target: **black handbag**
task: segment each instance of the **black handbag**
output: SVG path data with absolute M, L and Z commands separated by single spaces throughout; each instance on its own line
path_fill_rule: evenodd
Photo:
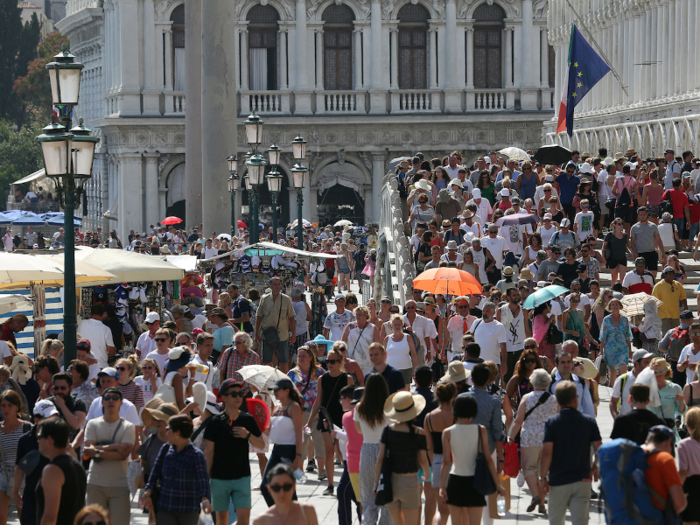
M 440 359 L 436 357 L 431 366 L 433 377 L 433 381 L 437 384 L 445 374 L 445 364 Z
M 389 450 L 385 447 L 385 452 L 382 464 L 382 468 L 380 474 L 377 486 L 375 501 L 375 505 L 383 506 L 393 501 L 392 473 L 391 466 L 389 459 Z
M 478 425 L 478 451 L 476 459 L 473 484 L 473 488 L 478 492 L 484 496 L 488 496 L 496 492 L 496 486 L 489 468 L 487 460 L 482 451 L 482 442 L 481 433 L 482 425 Z
M 276 327 L 268 327 L 262 330 L 262 336 L 265 341 L 268 345 L 274 345 L 281 341 L 280 340 L 278 329 L 281 318 L 281 311 L 283 307 L 283 299 L 280 295 L 280 309 L 278 318 L 278 322 Z M 273 305 L 274 307 L 274 300 Z
M 563 342 L 563 336 L 562 332 L 557 329 L 555 324 L 550 324 L 545 339 L 548 343 L 553 344 L 558 344 Z

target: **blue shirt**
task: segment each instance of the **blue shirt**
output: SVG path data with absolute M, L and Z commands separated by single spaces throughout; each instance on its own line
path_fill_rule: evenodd
M 572 204 L 573 199 L 577 192 L 580 181 L 579 177 L 574 175 L 570 179 L 565 173 L 561 173 L 554 181 L 559 184 L 560 201 L 564 204 Z
M 601 441 L 600 433 L 594 417 L 591 417 L 571 408 L 562 408 L 560 412 L 546 420 L 544 430 L 544 443 L 553 443 L 553 451 L 551 464 L 549 472 L 549 484 L 553 486 L 564 485 L 591 479 L 591 457 L 590 448 L 592 443 Z
M 473 421 L 478 424 L 485 426 L 487 430 L 489 449 L 491 453 L 496 449 L 496 442 L 503 442 L 504 438 L 503 433 L 503 425 L 501 417 L 502 404 L 499 399 L 489 393 L 484 389 L 474 387 L 468 392 L 458 395 L 469 395 L 475 397 L 478 407 L 477 415 Z
M 203 452 L 190 443 L 179 452 L 172 445 L 164 444 L 161 449 L 151 471 L 146 488 L 153 490 L 160 479 L 160 494 L 157 502 L 153 502 L 157 509 L 175 513 L 183 513 L 199 511 L 202 497 L 210 498 L 210 488 L 206 460 Z
M 582 379 L 571 373 L 571 379 L 576 386 L 579 400 L 578 407 L 578 411 L 595 418 L 596 417 L 591 395 L 590 391 Z M 557 384 L 562 381 L 562 377 L 557 369 L 553 377 L 554 378 L 549 389 L 550 393 L 554 396 L 555 389 Z
M 423 410 L 417 417 L 415 422 L 417 426 L 422 427 L 424 426 L 424 420 L 426 415 L 430 412 L 438 407 L 439 403 L 430 388 L 417 387 L 415 390 L 415 393 L 420 395 L 426 399 L 426 404 Z
M 240 324 L 243 331 L 249 334 L 252 334 L 254 330 L 252 325 L 250 321 L 251 309 L 250 301 L 246 298 L 241 295 L 239 295 L 237 299 L 231 304 L 233 316 L 233 319 L 237 319 L 241 318 L 244 314 L 249 313 L 249 320 Z
M 234 333 L 234 329 L 229 325 L 224 325 L 216 330 L 213 334 L 214 338 L 213 349 L 221 354 L 224 350 L 224 346 L 232 346 L 233 342 Z
M 381 374 L 386 381 L 389 389 L 389 393 L 392 394 L 404 388 L 405 384 L 402 373 L 397 369 L 388 364 Z M 370 374 L 377 373 L 374 368 L 366 374 L 364 379 L 365 384 Z

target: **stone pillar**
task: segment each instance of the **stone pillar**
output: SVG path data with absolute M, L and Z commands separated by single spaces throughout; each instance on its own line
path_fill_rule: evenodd
M 158 192 L 159 182 L 158 165 L 159 153 L 144 153 L 145 165 L 145 223 L 147 226 L 151 224 L 156 224 L 165 216 L 159 213 L 159 207 L 154 205 L 158 200 Z M 193 225 L 192 221 L 186 220 L 186 224 Z
M 101 48 L 103 59 L 104 83 L 106 88 L 106 92 L 110 93 L 112 89 L 112 63 L 111 50 L 112 26 L 113 8 L 105 2 L 104 7 L 104 43 Z
M 466 89 L 470 90 L 474 88 L 474 30 L 472 26 L 468 26 L 466 29 L 466 58 L 465 56 L 466 64 Z
M 360 90 L 363 88 L 362 83 L 362 57 L 361 38 L 362 30 L 355 25 L 352 36 L 352 62 L 353 66 L 352 87 L 355 90 Z
M 540 29 L 540 55 L 541 73 L 540 86 L 543 88 L 549 88 L 549 48 L 547 36 L 547 27 L 543 25 Z
M 535 67 L 535 57 L 538 55 L 529 50 L 536 49 L 537 41 L 533 23 L 533 13 L 532 0 L 522 0 L 522 40 L 516 40 L 516 45 L 522 46 L 523 51 L 522 55 L 523 60 L 515 63 L 521 65 L 522 69 L 521 100 L 521 108 L 524 110 L 538 110 L 538 94 L 537 83 L 535 79 L 539 69 Z
M 679 40 L 679 48 L 681 52 L 679 64 L 689 64 L 689 49 L 688 44 L 689 39 L 688 33 L 694 32 L 696 28 L 694 28 L 689 31 L 688 23 L 689 13 L 689 7 L 688 0 L 682 0 L 681 7 L 681 23 L 677 29 L 677 32 Z M 682 67 L 679 72 L 678 79 L 678 83 L 679 87 L 678 91 L 681 95 L 687 92 L 688 81 L 688 74 L 692 67 Z M 695 3 L 696 0 L 694 0 L 690 3 Z
M 505 88 L 513 88 L 513 70 L 512 63 L 513 53 L 512 49 L 513 31 L 513 27 L 506 26 L 505 33 Z M 473 35 L 472 40 L 473 42 Z
M 688 4 L 687 20 L 685 22 L 685 28 L 687 41 L 686 50 L 696 50 L 696 28 L 695 23 L 697 7 L 696 2 L 690 1 Z M 691 67 L 683 68 L 686 78 L 685 91 L 691 91 L 696 88 L 695 79 L 695 68 Z
M 240 77 L 239 81 L 241 91 L 245 91 L 249 90 L 249 67 L 248 63 L 249 59 L 248 44 L 248 40 L 247 21 L 245 22 L 239 22 L 240 26 L 239 35 L 240 33 L 240 69 L 239 73 Z
M 156 64 L 157 60 L 156 51 L 156 32 L 154 4 L 153 0 L 144 0 L 143 5 L 143 44 L 144 68 L 143 111 L 144 115 L 154 116 L 160 114 L 159 99 L 159 95 L 160 91 L 157 86 L 156 72 L 157 70 Z
M 399 85 L 398 76 L 399 72 L 398 61 L 398 36 L 399 30 L 397 25 L 394 25 L 389 29 L 390 33 L 390 44 L 391 66 L 391 76 L 390 89 L 395 90 L 399 89 Z M 430 59 L 431 84 L 434 80 L 435 61 Z M 429 41 L 429 49 L 434 48 L 434 41 Z M 432 37 L 432 33 L 429 30 L 428 35 Z M 430 55 L 432 59 L 433 52 Z
M 202 173 L 207 175 L 202 178 L 202 218 L 204 235 L 208 235 L 213 231 L 226 231 L 230 221 L 230 197 L 226 189 L 229 175 L 226 158 L 236 150 L 237 139 L 236 120 L 237 116 L 235 43 L 233 27 L 235 23 L 234 10 L 235 4 L 227 0 L 204 0 L 202 4 L 201 12 L 202 36 L 202 91 L 201 126 L 206 132 L 201 135 L 202 157 Z
M 288 89 L 287 80 L 287 54 L 286 52 L 288 44 L 288 40 L 287 38 L 288 34 L 286 28 L 280 28 L 278 42 L 279 56 L 280 70 L 279 89 L 284 90 Z M 245 86 L 247 90 L 248 84 L 246 80 Z M 247 52 L 247 41 L 246 43 L 246 54 Z
M 311 93 L 314 88 L 313 79 L 314 75 L 313 60 L 309 60 L 309 57 L 313 58 L 313 40 L 313 32 L 309 35 L 307 30 L 306 11 L 306 4 L 305 0 L 296 0 L 296 35 L 295 39 L 296 47 L 296 61 L 295 70 L 297 79 L 295 90 L 295 113 L 302 115 L 310 115 L 312 112 L 311 97 Z
M 382 189 L 382 181 L 385 174 L 385 166 L 386 154 L 378 154 L 372 153 L 372 193 L 377 197 L 372 200 L 372 216 L 375 221 L 378 221 L 381 213 Z
M 370 89 L 377 90 L 385 88 L 383 81 L 383 77 L 382 60 L 375 60 L 379 56 L 383 56 L 385 51 L 382 44 L 382 19 L 381 4 L 380 0 L 372 0 L 371 5 L 371 41 L 367 49 L 372 50 L 371 54 L 375 59 L 371 60 L 369 55 L 367 58 L 371 65 L 371 74 Z
M 156 22 L 155 41 L 155 73 L 156 88 L 159 92 L 163 91 L 165 84 L 165 79 L 164 81 L 165 74 L 164 51 L 164 31 L 165 27 L 162 21 Z
M 427 32 L 427 51 L 428 73 L 427 85 L 428 89 L 438 89 L 438 53 L 436 39 L 438 28 L 431 23 Z M 393 53 L 395 46 L 396 48 L 397 63 L 398 61 L 398 28 L 393 28 L 392 33 L 392 89 L 394 89 L 394 84 L 398 84 L 398 79 L 394 80 Z M 398 77 L 398 62 L 396 68 L 397 72 L 396 76 Z
M 159 212 L 159 217 L 163 217 L 167 216 L 167 199 L 168 187 L 159 187 L 157 191 L 157 204 L 158 202 L 157 208 Z
M 324 37 L 323 28 L 320 27 L 315 30 L 315 53 L 316 61 L 315 59 L 316 71 L 316 91 L 324 91 L 324 68 L 323 41 Z
M 165 64 L 165 91 L 173 91 L 173 59 L 172 36 L 172 22 L 167 22 L 165 29 L 165 48 L 164 52 Z M 186 47 L 186 57 L 190 55 Z M 186 34 L 188 25 L 186 21 Z M 189 91 L 187 84 L 185 89 Z
M 143 180 L 142 161 L 141 154 L 136 153 L 132 154 L 123 154 L 118 157 L 119 173 L 119 224 L 123 242 L 128 242 L 125 238 L 132 229 L 136 232 L 143 232 L 144 227 L 143 214 Z
M 446 0 L 445 21 L 445 41 L 446 43 L 444 51 L 446 68 L 443 74 L 444 81 L 443 86 L 448 90 L 452 90 L 459 89 L 462 82 L 457 77 L 458 68 L 456 66 L 456 58 L 458 54 L 456 49 L 459 45 L 460 41 L 457 37 L 457 17 L 455 0 Z
M 139 74 L 139 60 L 141 55 L 139 49 L 139 40 L 137 32 L 138 26 L 138 6 L 136 0 L 121 0 L 120 5 L 121 31 L 120 36 L 121 41 L 120 52 L 120 67 L 122 75 L 122 79 L 119 92 L 122 94 L 120 104 L 120 116 L 139 116 L 141 112 Z
M 378 217 L 373 217 L 373 187 L 364 187 L 364 220 L 365 224 L 372 222 L 378 221 Z M 378 195 L 377 198 L 379 199 L 382 197 Z
M 190 227 L 199 226 L 202 222 L 202 186 L 203 182 L 202 175 L 202 64 L 202 0 L 189 0 L 185 4 L 185 31 L 186 35 L 185 58 L 189 72 L 186 83 L 185 141 L 186 162 L 185 167 L 185 183 L 188 197 L 186 201 L 186 226 Z M 173 78 L 169 75 L 166 79 Z

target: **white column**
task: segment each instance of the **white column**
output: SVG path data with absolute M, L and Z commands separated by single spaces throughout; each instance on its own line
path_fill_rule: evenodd
M 461 41 L 457 37 L 457 17 L 455 0 L 446 0 L 445 23 L 445 44 L 444 48 L 445 62 L 446 66 L 443 75 L 444 80 L 443 85 L 446 89 L 459 89 L 462 83 L 462 79 L 457 78 L 456 56 L 459 54 L 456 51 Z
M 373 189 L 370 187 L 364 189 L 364 219 L 366 224 L 371 222 L 378 221 L 378 218 L 376 219 L 372 217 L 373 207 L 373 200 L 374 202 L 373 193 Z M 377 198 L 381 198 L 378 194 Z
M 119 158 L 119 169 L 120 173 L 119 182 L 119 223 L 123 236 L 133 229 L 136 232 L 142 232 L 144 227 L 143 214 L 143 178 L 141 154 L 122 154 Z
M 521 24 L 516 23 L 512 28 L 512 40 L 516 45 L 512 46 L 512 63 L 516 65 L 516 67 L 512 68 L 513 76 L 512 85 L 519 88 L 523 87 L 522 67 L 519 67 L 524 59 L 523 56 L 526 52 L 520 44 L 522 41 L 522 32 L 523 32 Z
M 382 189 L 382 182 L 385 172 L 384 165 L 386 157 L 384 154 L 372 154 L 372 164 L 373 168 L 372 173 L 372 183 L 373 193 L 376 197 L 372 200 L 372 215 L 374 221 L 379 221 L 381 210 L 381 203 L 382 197 L 381 193 Z
M 457 27 L 457 34 L 455 44 L 454 64 L 455 70 L 455 81 L 458 89 L 463 90 L 466 84 L 466 27 L 461 25 Z
M 280 70 L 279 89 L 284 90 L 288 89 L 287 82 L 288 70 L 287 63 L 288 35 L 288 31 L 285 29 L 280 29 L 278 34 L 279 34 L 278 42 L 279 58 Z M 247 77 L 247 71 L 245 72 L 246 80 L 246 86 L 248 86 Z M 246 50 L 247 48 L 247 42 L 246 44 Z
M 307 38 L 306 7 L 305 0 L 296 0 L 296 7 L 296 73 L 297 77 L 296 88 L 299 90 L 308 90 L 312 89 L 308 73 Z
M 668 96 L 673 94 L 674 90 L 674 83 L 671 75 L 674 74 L 674 69 L 673 65 L 676 63 L 675 48 L 674 42 L 675 26 L 677 22 L 675 14 L 675 6 L 672 0 L 665 5 L 667 28 L 666 32 L 667 38 L 665 39 L 666 45 L 666 62 L 664 79 L 665 77 L 665 94 Z
M 695 50 L 696 40 L 696 27 L 694 24 L 696 16 L 697 6 L 695 1 L 690 1 L 688 4 L 688 12 L 684 30 L 687 32 L 687 42 L 686 50 Z M 695 67 L 688 67 L 683 69 L 686 76 L 686 82 L 685 91 L 692 91 L 696 88 L 695 79 Z
M 399 88 L 398 75 L 399 71 L 398 64 L 398 26 L 395 25 L 390 28 L 390 43 L 391 65 L 391 76 L 390 89 L 395 90 Z M 434 61 L 431 61 L 431 72 L 434 66 Z M 431 73 L 431 76 L 435 77 Z
M 504 50 L 505 56 L 505 88 L 513 88 L 513 79 L 512 70 L 513 72 L 512 61 L 513 53 L 512 48 L 513 28 L 508 26 L 505 29 L 505 46 Z
M 522 40 L 516 40 L 516 44 L 521 45 L 524 51 L 523 60 L 520 64 L 522 67 L 522 86 L 530 88 L 536 85 L 534 81 L 534 70 L 533 59 L 535 55 L 531 51 L 535 42 L 534 33 L 532 0 L 522 0 Z
M 372 51 L 366 57 L 366 61 L 371 63 L 371 76 L 370 89 L 379 90 L 384 88 L 383 77 L 382 61 L 377 58 L 384 56 L 384 51 L 382 43 L 382 21 L 381 4 L 380 0 L 372 0 L 371 7 L 371 36 L 370 43 L 365 49 Z
M 147 203 L 145 211 L 145 225 L 156 224 L 165 215 L 161 215 L 159 208 L 153 205 L 158 199 L 158 189 L 159 185 L 158 174 L 158 165 L 159 153 L 144 153 L 145 165 L 145 202 Z
M 147 115 L 159 115 L 159 91 L 157 87 L 156 73 L 157 69 L 156 65 L 157 59 L 155 53 L 157 48 L 156 43 L 156 30 L 154 4 L 153 0 L 144 0 L 143 7 L 143 20 L 142 24 L 143 30 L 144 77 L 143 104 L 143 113 Z
M 429 74 L 428 85 L 429 89 L 438 89 L 437 74 L 437 52 L 436 37 L 438 29 L 435 27 L 429 27 L 427 32 L 428 44 L 427 48 L 428 52 Z M 394 54 L 394 47 L 398 48 L 398 28 L 396 28 L 395 32 L 392 32 L 392 61 Z M 398 72 L 398 63 L 396 69 Z M 392 86 L 394 83 L 392 78 L 392 80 Z
M 172 22 L 169 22 L 165 29 L 165 91 L 173 91 L 173 59 L 172 36 Z
M 466 28 L 466 55 L 465 59 L 466 69 L 466 89 L 474 89 L 474 28 L 470 26 Z
M 113 13 L 112 7 L 105 4 L 104 15 L 104 44 L 102 48 L 103 63 L 105 72 L 105 84 L 108 94 L 112 89 L 112 73 L 111 48 L 112 21 Z
M 323 28 L 318 28 L 315 30 L 316 68 L 316 90 L 321 92 L 324 88 L 324 74 L 323 65 L 324 61 L 323 50 Z
M 359 29 L 355 26 L 352 36 L 352 53 L 353 75 L 353 79 L 352 86 L 354 90 L 362 90 L 362 73 L 361 66 L 362 68 L 361 45 L 361 29 Z
M 684 2 L 681 0 L 676 0 L 674 7 L 675 11 L 674 24 L 674 64 L 678 63 L 683 64 L 689 64 L 686 60 L 682 36 L 683 31 L 682 28 L 684 12 L 683 11 L 683 6 Z M 673 88 L 673 93 L 677 95 L 681 93 L 681 85 L 682 71 L 676 71 L 674 67 L 674 73 L 673 77 L 674 81 Z
M 164 25 L 159 21 L 156 26 L 155 37 L 155 62 L 156 66 L 155 68 L 156 84 L 158 91 L 162 91 L 165 85 L 164 80 L 164 73 L 165 69 L 164 58 Z
M 114 92 L 118 91 L 121 87 L 123 73 L 120 66 L 121 52 L 121 37 L 120 39 L 121 31 L 121 4 L 115 3 L 113 5 L 113 19 L 114 23 L 113 30 L 113 65 L 112 63 L 114 74 Z
M 247 26 L 242 25 L 239 30 L 240 40 L 240 68 L 239 72 L 240 76 L 240 87 L 241 91 L 245 91 L 249 90 L 249 61 L 248 38 L 248 33 Z
M 136 57 L 140 57 L 138 30 L 138 3 L 134 0 L 121 0 L 120 4 L 121 20 L 121 47 L 120 45 L 122 79 L 120 92 L 125 94 L 121 99 L 120 115 L 135 116 L 141 114 L 140 102 L 139 61 Z
M 541 75 L 540 84 L 542 88 L 549 88 L 549 56 L 547 34 L 547 27 L 544 26 L 540 28 L 540 55 Z

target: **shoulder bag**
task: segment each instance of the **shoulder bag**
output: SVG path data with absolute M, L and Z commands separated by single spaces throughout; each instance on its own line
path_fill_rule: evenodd
M 476 458 L 473 484 L 473 488 L 478 492 L 484 496 L 488 496 L 496 492 L 496 486 L 490 471 L 487 458 L 482 451 L 482 444 L 481 429 L 486 428 L 481 425 L 478 425 L 478 450 Z
M 120 417 L 116 428 L 111 438 L 106 440 L 100 440 L 95 444 L 101 446 L 107 445 L 114 444 L 117 434 L 121 428 L 123 423 L 124 419 Z M 103 458 L 92 457 L 92 461 L 96 462 L 100 462 L 104 460 Z
M 159 398 L 165 403 L 177 404 L 176 399 L 175 389 L 172 385 L 172 379 L 175 375 L 171 375 L 170 381 L 164 381 L 155 393 L 154 397 Z M 173 374 L 178 372 L 172 372 Z
M 563 336 L 562 332 L 558 330 L 555 323 L 550 323 L 545 339 L 548 343 L 553 344 L 559 344 L 563 342 Z
M 389 449 L 385 446 L 385 451 L 380 474 L 377 486 L 375 501 L 375 505 L 383 506 L 393 501 L 392 473 L 389 458 Z
M 536 409 L 547 401 L 551 395 L 549 392 L 545 392 L 545 393 L 541 395 L 538 401 L 531 409 L 526 412 L 523 421 L 527 419 L 530 414 Z
M 277 326 L 275 327 L 270 326 L 264 329 L 263 328 L 262 336 L 265 342 L 269 345 L 274 345 L 281 341 L 280 340 L 278 329 L 281 317 L 281 311 L 283 307 L 283 298 L 280 294 L 280 304 L 278 320 Z M 274 300 L 273 302 L 273 308 L 274 306 Z

